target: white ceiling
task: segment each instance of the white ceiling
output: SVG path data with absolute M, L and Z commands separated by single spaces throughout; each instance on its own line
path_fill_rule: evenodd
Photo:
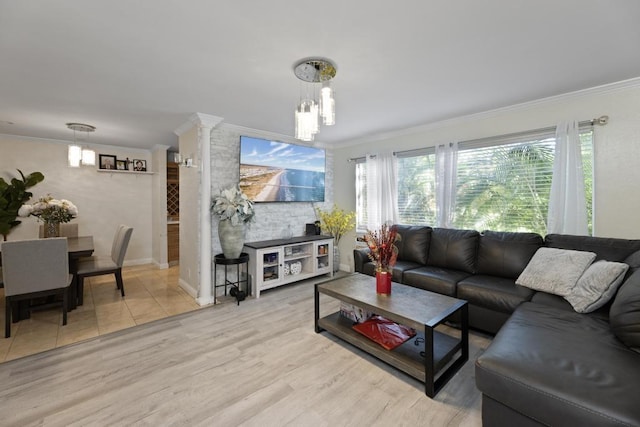
M 383 132 L 388 132 L 640 76 L 640 0 L 541 0 L 534 2 L 522 0 L 407 0 L 392 2 L 385 0 L 264 1 L 162 0 L 60 0 L 54 1 L 0 0 L 0 133 L 69 140 L 74 137 L 65 122 L 84 122 L 98 127 L 89 142 L 145 148 L 158 144 L 177 146 L 175 131 L 194 111 L 222 117 L 226 123 L 293 136 L 293 112 L 302 87 L 291 69 L 300 59 L 315 55 L 332 59 L 339 70 L 333 84 L 336 91 L 337 125 L 322 128 L 316 139 L 333 145 Z

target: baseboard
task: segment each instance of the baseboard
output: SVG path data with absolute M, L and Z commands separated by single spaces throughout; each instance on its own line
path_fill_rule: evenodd
M 153 263 L 157 268 L 162 269 L 167 269 L 171 266 L 167 263 L 160 263 L 156 261 L 153 261 Z
M 197 300 L 198 292 L 198 290 L 194 288 L 188 283 L 182 279 L 180 278 L 178 282 L 179 287 L 183 289 L 186 292 L 193 298 Z
M 123 265 L 126 266 L 132 266 L 148 264 L 152 264 L 153 262 L 154 261 L 150 258 L 146 258 L 148 259 L 127 260 L 124 261 Z

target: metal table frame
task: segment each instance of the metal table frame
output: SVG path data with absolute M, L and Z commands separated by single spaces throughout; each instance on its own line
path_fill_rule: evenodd
M 224 256 L 224 254 L 217 254 L 214 258 L 214 283 L 213 287 L 214 301 L 215 305 L 217 302 L 217 288 L 224 287 L 226 297 L 228 290 L 228 286 L 235 287 L 239 290 L 241 289 L 241 283 L 245 285 L 245 291 L 246 295 L 250 295 L 250 290 L 248 269 L 249 255 L 243 251 L 238 258 L 229 259 Z M 228 275 L 228 267 L 234 265 L 236 266 L 236 281 L 229 280 Z M 224 266 L 224 280 L 222 284 L 218 284 L 218 278 L 217 271 L 218 265 Z M 241 266 L 244 265 L 244 279 L 242 279 L 241 272 Z

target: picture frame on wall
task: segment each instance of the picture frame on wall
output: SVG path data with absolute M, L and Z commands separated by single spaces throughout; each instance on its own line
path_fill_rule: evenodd
M 115 155 L 111 155 L 99 154 L 99 168 L 102 169 L 108 169 L 115 170 L 116 168 L 116 157 Z
M 146 160 L 138 159 L 133 159 L 133 170 L 136 171 L 147 171 Z
M 116 169 L 119 170 L 128 170 L 127 163 L 127 161 L 125 160 L 116 160 Z

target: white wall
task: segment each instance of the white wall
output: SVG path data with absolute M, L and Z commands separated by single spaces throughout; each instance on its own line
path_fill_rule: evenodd
M 353 145 L 336 149 L 335 182 L 350 185 L 337 185 L 334 192 L 336 204 L 355 210 L 355 165 L 346 161 L 350 158 L 385 150 L 398 151 L 431 146 L 450 141 L 461 141 L 553 126 L 564 120 L 587 120 L 604 115 L 611 117 L 608 126 L 595 126 L 594 173 L 594 232 L 596 236 L 640 239 L 640 228 L 637 224 L 637 214 L 640 210 L 640 198 L 637 193 L 640 180 L 640 79 L 633 80 L 479 114 L 446 121 L 366 140 L 354 141 Z M 351 243 L 354 239 L 344 238 Z
M 110 255 L 114 234 L 119 224 L 126 224 L 134 228 L 126 257 L 126 264 L 147 263 L 151 261 L 151 215 L 152 211 L 151 192 L 152 175 L 96 172 L 97 166 L 87 166 L 72 168 L 67 166 L 67 146 L 71 142 L 0 135 L 0 175 L 7 181 L 19 175 L 16 169 L 20 169 L 25 175 L 35 171 L 43 173 L 45 180 L 30 189 L 34 196 L 32 200 L 50 194 L 54 197 L 67 199 L 76 204 L 79 210 L 79 215 L 73 222 L 78 223 L 80 235 L 94 235 L 95 255 Z M 11 240 L 37 238 L 39 222 L 34 217 L 22 218 L 22 224 L 13 229 L 7 238 Z M 150 153 L 145 150 L 137 150 L 118 147 L 91 146 L 97 153 L 115 155 L 121 160 L 127 157 L 145 159 L 150 164 Z

